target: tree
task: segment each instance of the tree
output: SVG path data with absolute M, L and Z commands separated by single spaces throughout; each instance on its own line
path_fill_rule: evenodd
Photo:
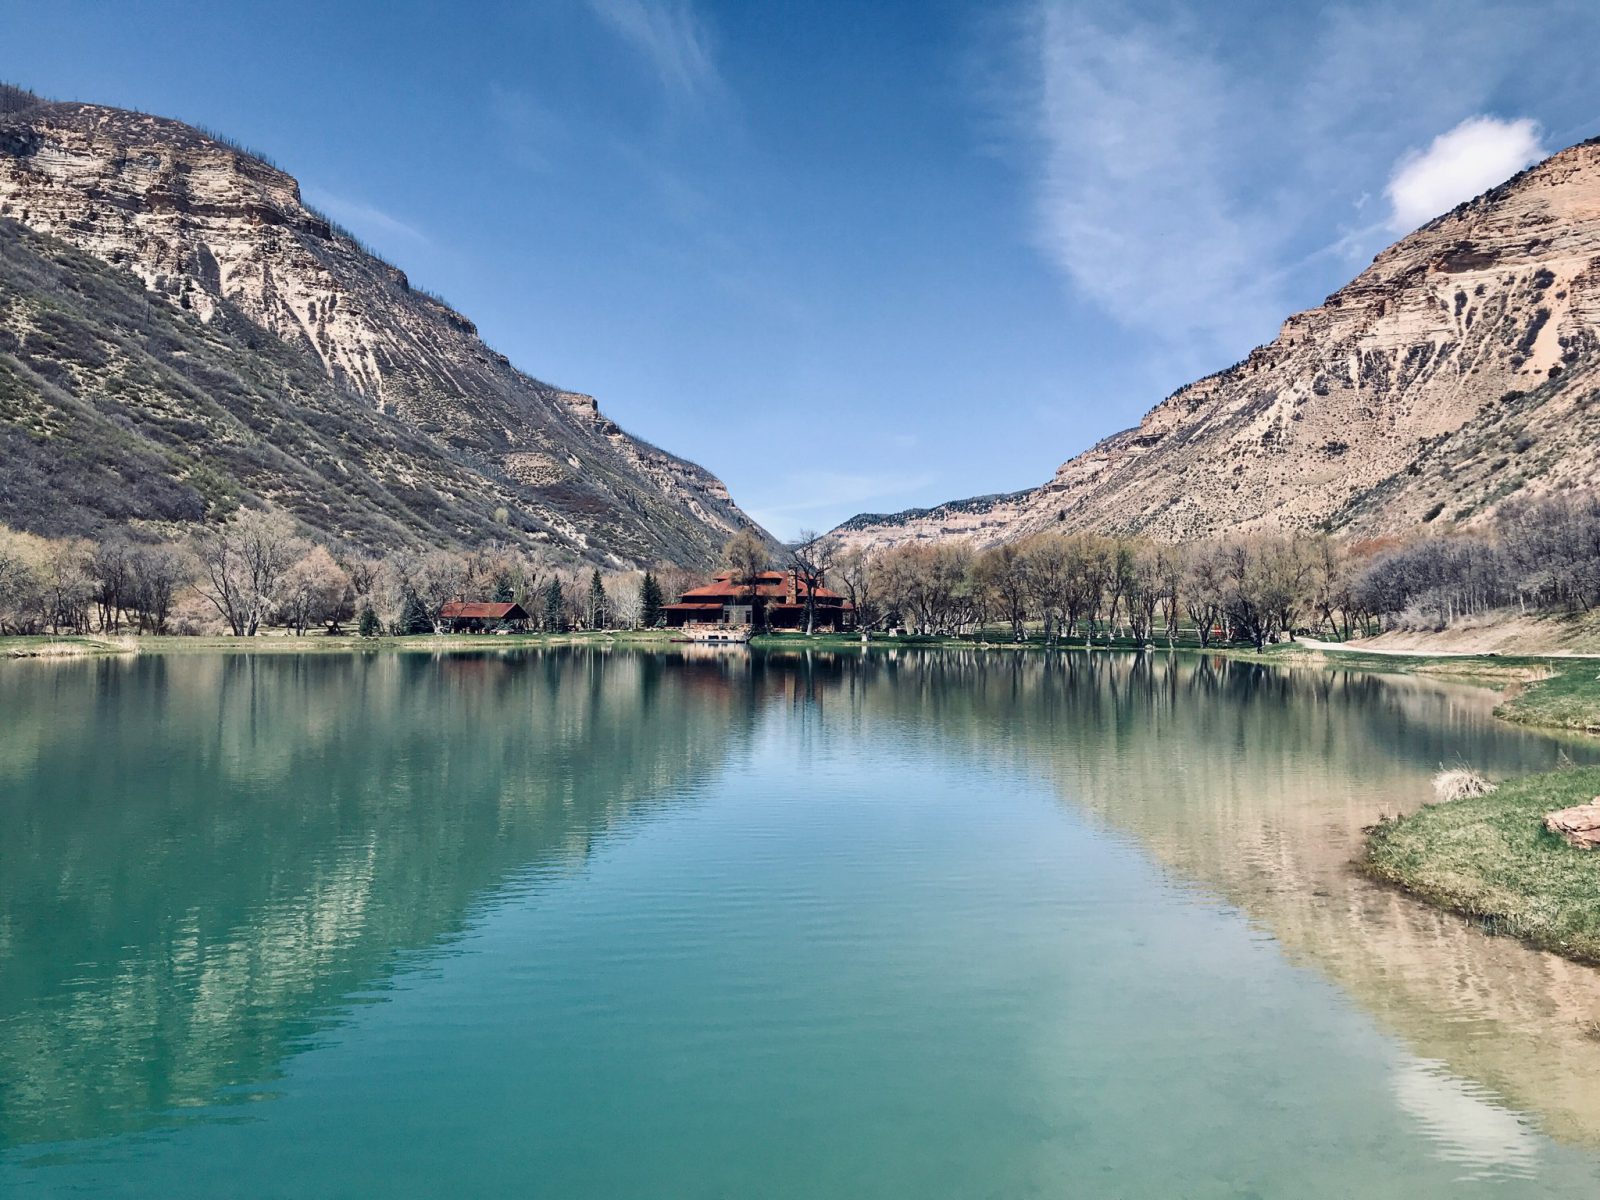
M 195 589 L 216 608 L 236 636 L 254 636 L 278 605 L 289 568 L 307 552 L 308 544 L 296 534 L 294 523 L 286 514 L 276 511 L 242 510 L 224 526 L 201 534 L 195 539 L 195 553 L 202 575 Z
M 194 561 L 178 547 L 167 545 L 139 547 L 130 556 L 129 569 L 133 607 L 138 615 L 139 632 L 165 633 L 174 598 L 179 587 L 194 577 Z
M 1010 624 L 1012 640 L 1019 643 L 1025 638 L 1025 623 L 1032 594 L 1028 557 L 1024 548 L 1015 543 L 1003 543 L 985 551 L 977 557 L 973 567 L 974 584 Z
M 810 530 L 801 530 L 796 543 L 788 548 L 789 561 L 797 585 L 804 588 L 805 618 L 805 632 L 808 637 L 813 633 L 815 623 L 816 589 L 822 586 L 836 551 L 836 543 L 830 538 L 821 536 Z
M 591 576 L 586 607 L 586 624 L 589 629 L 601 629 L 607 624 L 607 597 L 599 570 L 595 567 Z
M 753 588 L 757 577 L 770 566 L 770 553 L 767 545 L 752 529 L 746 528 L 736 533 L 724 547 L 723 558 L 737 584 Z
M 90 572 L 92 546 L 84 538 L 45 542 L 39 571 L 45 618 L 54 634 L 66 632 L 85 633 L 89 626 L 89 609 L 94 593 L 94 585 Z
M 1195 627 L 1201 648 L 1208 647 L 1218 624 L 1223 617 L 1226 603 L 1227 583 L 1222 547 L 1214 544 L 1196 546 L 1191 554 L 1184 583 L 1185 608 Z
M 560 577 L 552 576 L 545 590 L 543 612 L 543 626 L 546 633 L 564 632 L 566 627 L 565 618 L 565 603 Z
M 370 605 L 364 605 L 361 609 L 358 621 L 358 635 L 363 638 L 372 638 L 379 637 L 382 632 L 382 624 L 376 613 Z
M 432 614 L 426 602 L 413 590 L 406 594 L 396 632 L 403 636 L 435 634 L 436 630 Z
M 447 603 L 462 596 L 469 579 L 468 564 L 459 556 L 444 550 L 436 550 L 428 553 L 416 564 L 411 575 L 412 592 L 424 603 L 434 632 L 438 634 L 445 632 L 445 623 L 441 612 Z
M 87 570 L 93 585 L 93 596 L 98 612 L 99 628 L 105 632 L 118 632 L 132 600 L 131 560 L 133 551 L 125 539 L 115 536 L 95 547 L 89 556 Z
M 317 545 L 293 565 L 286 578 L 281 613 L 284 621 L 299 637 L 310 625 L 327 624 L 329 635 L 338 633 L 340 623 L 350 616 L 352 597 L 350 579 L 324 546 Z
M 837 577 L 853 610 L 856 627 L 863 645 L 869 641 L 871 631 L 881 625 L 890 615 L 881 602 L 880 574 L 877 555 L 868 547 L 854 547 L 840 554 L 837 561 Z
M 624 629 L 638 629 L 642 626 L 643 604 L 643 589 L 642 580 L 636 580 L 630 575 L 612 579 L 607 590 L 607 605 L 609 624 L 614 627 Z
M 32 632 L 39 626 L 42 610 L 42 582 L 39 568 L 42 560 L 45 543 L 36 536 L 14 532 L 0 525 L 0 633 L 24 634 Z
M 660 587 L 652 573 L 647 570 L 643 576 L 640 587 L 641 622 L 644 628 L 651 629 L 656 628 L 661 622 L 663 615 L 663 598 Z

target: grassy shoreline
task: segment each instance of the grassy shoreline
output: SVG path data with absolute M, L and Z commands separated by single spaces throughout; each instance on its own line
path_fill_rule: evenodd
M 1543 817 L 1550 811 L 1588 802 L 1600 794 L 1600 767 L 1583 767 L 1527 776 L 1503 782 L 1492 794 L 1431 805 L 1407 817 L 1383 821 L 1371 829 L 1360 865 L 1366 875 L 1476 923 L 1487 933 L 1515 937 L 1535 947 L 1584 963 L 1600 966 L 1600 853 L 1574 848 L 1543 828 Z

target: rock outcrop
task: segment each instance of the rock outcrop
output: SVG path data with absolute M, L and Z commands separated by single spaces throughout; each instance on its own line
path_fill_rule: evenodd
M 1235 366 L 1177 390 L 1130 430 L 1114 435 L 1064 464 L 1050 482 L 998 507 L 977 528 L 947 527 L 950 505 L 890 518 L 859 517 L 840 528 L 841 536 L 854 544 L 969 535 L 987 545 L 1054 527 L 1143 533 L 1170 540 L 1255 530 L 1320 528 L 1374 534 L 1403 530 L 1428 521 L 1478 521 L 1507 498 L 1596 481 L 1600 440 L 1597 364 L 1600 359 L 1600 141 L 1572 147 L 1433 221 L 1380 254 L 1368 269 L 1317 308 L 1289 317 L 1277 338 Z
M 751 524 L 721 482 L 702 469 L 630 436 L 600 412 L 594 399 L 533 380 L 482 342 L 473 323 L 438 298 L 411 287 L 405 275 L 302 202 L 296 180 L 258 156 L 177 121 L 95 105 L 39 102 L 10 90 L 0 105 L 0 217 L 69 244 L 134 277 L 151 293 L 199 326 L 260 331 L 314 360 L 352 414 L 360 407 L 391 419 L 416 436 L 405 460 L 379 464 L 381 474 L 411 492 L 442 488 L 441 504 L 461 487 L 482 497 L 484 510 L 506 514 L 498 524 L 454 529 L 447 540 L 461 542 L 525 533 L 596 561 L 706 563 L 734 531 Z M 25 301 L 7 318 L 25 343 L 44 296 Z M 300 514 L 333 536 L 346 536 L 336 513 L 316 517 L 302 504 Z M 424 521 L 414 532 L 420 540 L 440 541 L 441 529 Z M 63 362 L 62 375 L 79 379 L 84 364 Z M 6 511 L 0 519 L 29 524 L 28 514 Z M 270 480 L 256 480 L 249 490 L 271 494 Z M 366 424 L 362 414 L 350 416 L 352 433 Z M 30 411 L 14 429 L 37 423 Z M 349 458 L 361 460 L 361 446 L 350 445 Z
M 1544 825 L 1548 831 L 1561 837 L 1570 844 L 1581 849 L 1593 849 L 1600 845 L 1600 796 L 1594 801 L 1560 810 L 1546 815 Z

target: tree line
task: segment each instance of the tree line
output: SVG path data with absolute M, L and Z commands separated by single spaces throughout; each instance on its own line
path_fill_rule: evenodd
M 491 542 L 469 551 L 414 550 L 379 556 L 317 544 L 302 536 L 291 517 L 274 510 L 242 510 L 223 525 L 199 530 L 181 542 L 138 543 L 120 535 L 98 542 L 79 538 L 49 539 L 0 527 L 0 634 L 171 633 L 253 636 L 270 627 L 301 635 L 312 632 L 404 635 L 445 632 L 444 606 L 458 597 L 518 604 L 529 614 L 531 628 L 550 631 L 635 627 L 658 620 L 665 593 L 693 583 L 690 574 L 667 563 L 648 572 L 602 571 L 591 566 L 553 564 L 523 550 Z
M 1143 538 L 1052 532 L 982 550 L 960 541 L 916 542 L 883 549 L 844 548 L 830 538 L 805 533 L 789 553 L 790 567 L 822 574 L 853 602 L 862 631 L 898 627 L 920 634 L 959 635 L 999 628 L 1014 638 L 1153 641 L 1192 637 L 1205 647 L 1217 640 L 1261 646 L 1302 632 L 1343 638 L 1390 629 L 1438 630 L 1461 618 L 1509 610 L 1521 612 L 1586 611 L 1600 603 L 1600 493 L 1576 489 L 1531 501 L 1509 503 L 1483 524 L 1397 538 L 1351 539 L 1322 534 L 1260 534 L 1169 544 Z
M 1387 629 L 1439 629 L 1459 619 L 1501 612 L 1585 611 L 1600 604 L 1600 493 L 1577 490 L 1506 505 L 1482 525 L 1357 541 L 1320 534 L 1260 534 L 1171 545 L 1139 537 L 1053 531 L 981 551 L 963 541 L 915 542 L 888 548 L 848 548 L 831 536 L 805 533 L 778 555 L 750 530 L 733 537 L 723 563 L 740 582 L 774 566 L 793 571 L 806 587 L 830 586 L 852 602 L 862 634 L 894 628 L 917 634 L 1041 637 L 1048 641 L 1233 642 L 1262 646 L 1298 632 L 1345 637 Z M 456 597 L 518 603 L 529 615 L 529 627 L 546 631 L 656 627 L 665 604 L 704 579 L 670 563 L 639 573 L 552 562 L 493 541 L 470 551 L 414 550 L 379 556 L 309 542 L 288 515 L 274 510 L 242 510 L 223 525 L 201 529 L 179 542 L 44 538 L 0 527 L 0 633 L 258 633 L 265 629 L 402 635 L 445 632 L 444 606 Z

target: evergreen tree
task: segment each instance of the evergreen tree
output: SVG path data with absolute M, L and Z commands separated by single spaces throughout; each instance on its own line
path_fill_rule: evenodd
M 589 591 L 588 608 L 588 624 L 591 629 L 603 628 L 607 620 L 607 598 L 599 571 L 596 567 L 592 573 Z
M 511 603 L 515 601 L 515 597 L 512 577 L 509 572 L 502 572 L 496 577 L 494 596 L 494 600 L 499 603 Z
M 663 597 L 659 584 L 651 573 L 646 571 L 641 584 L 641 618 L 643 627 L 647 629 L 654 628 L 659 624 L 663 615 Z
M 382 631 L 382 625 L 377 615 L 369 604 L 362 608 L 359 619 L 358 628 L 359 637 L 370 638 L 381 636 Z
M 397 632 L 402 635 L 430 634 L 434 632 L 434 624 L 426 605 L 414 591 L 407 594 Z
M 546 632 L 563 632 L 565 628 L 565 609 L 561 586 L 559 579 L 552 578 L 545 590 L 544 599 L 543 625 Z

